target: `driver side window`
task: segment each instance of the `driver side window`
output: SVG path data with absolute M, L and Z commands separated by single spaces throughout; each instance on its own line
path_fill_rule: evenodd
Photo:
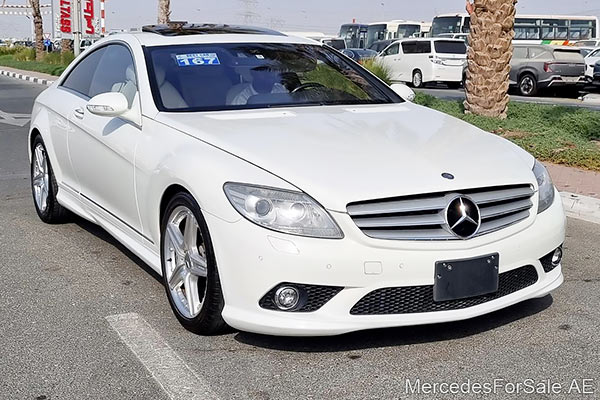
M 121 92 L 127 99 L 130 108 L 138 91 L 137 84 L 137 80 L 133 58 L 128 48 L 123 45 L 108 45 L 99 62 L 91 83 L 89 92 L 89 96 L 93 97 L 99 94 L 111 92 Z
M 399 54 L 399 45 L 400 44 L 396 43 L 384 51 L 384 56 L 396 55 Z

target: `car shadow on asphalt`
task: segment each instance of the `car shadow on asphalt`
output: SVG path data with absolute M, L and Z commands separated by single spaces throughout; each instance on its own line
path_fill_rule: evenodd
M 387 347 L 437 342 L 463 338 L 487 332 L 510 324 L 521 319 L 529 317 L 543 311 L 552 305 L 553 299 L 551 294 L 539 299 L 532 299 L 495 312 L 464 321 L 420 326 L 380 329 L 355 332 L 338 336 L 310 338 L 304 337 L 278 337 L 239 332 L 233 337 L 237 342 L 268 349 L 295 352 L 338 352 Z
M 73 215 L 71 222 L 80 227 L 80 228 L 115 247 L 134 263 L 141 268 L 162 285 L 162 277 L 136 255 L 114 238 L 106 231 L 101 227 L 78 216 Z

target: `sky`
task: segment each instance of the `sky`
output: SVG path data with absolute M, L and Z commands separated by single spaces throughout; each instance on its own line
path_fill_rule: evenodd
M 436 14 L 464 11 L 465 1 L 461 0 L 217 0 L 171 0 L 172 20 L 185 20 L 195 22 L 240 23 L 263 26 L 286 31 L 315 31 L 332 34 L 338 31 L 341 24 L 351 22 L 355 17 L 358 22 L 366 23 L 396 19 L 431 21 Z M 138 27 L 156 22 L 157 0 L 106 0 L 107 18 L 107 29 Z M 517 6 L 519 14 L 600 15 L 600 0 L 520 0 Z M 31 24 L 25 16 L 0 16 L 0 38 L 23 38 L 31 35 Z M 50 18 L 46 17 L 44 21 L 45 32 L 50 32 Z M 6 0 L 6 4 L 25 4 L 25 0 Z M 41 0 L 41 3 L 48 3 L 52 0 Z

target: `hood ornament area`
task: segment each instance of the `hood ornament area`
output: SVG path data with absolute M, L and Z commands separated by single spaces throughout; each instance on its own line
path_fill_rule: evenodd
M 445 215 L 446 225 L 454 235 L 461 239 L 469 239 L 476 235 L 481 225 L 481 214 L 478 206 L 473 200 L 466 196 L 457 196 L 450 201 L 445 211 Z

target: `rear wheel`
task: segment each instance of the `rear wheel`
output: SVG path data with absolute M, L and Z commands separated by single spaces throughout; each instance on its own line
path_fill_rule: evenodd
M 59 204 L 56 197 L 58 192 L 58 187 L 46 149 L 45 145 L 40 135 L 37 135 L 34 140 L 32 148 L 32 153 L 30 170 L 31 178 L 31 186 L 34 203 L 39 218 L 46 223 L 53 224 L 65 222 L 68 218 L 69 214 L 68 210 Z
M 524 74 L 521 78 L 519 82 L 519 92 L 522 96 L 526 96 L 528 97 L 537 95 L 538 88 L 537 81 L 535 77 L 531 74 Z
M 220 315 L 224 306 L 224 302 L 216 263 L 207 226 L 199 207 L 193 197 L 187 193 L 179 193 L 172 198 L 167 207 L 161 223 L 161 255 L 163 279 L 168 299 L 174 313 L 182 325 L 187 329 L 195 333 L 207 335 L 222 333 L 228 327 Z
M 424 85 L 423 80 L 423 76 L 421 71 L 419 70 L 415 70 L 413 73 L 412 83 L 413 87 L 418 88 L 422 88 Z

